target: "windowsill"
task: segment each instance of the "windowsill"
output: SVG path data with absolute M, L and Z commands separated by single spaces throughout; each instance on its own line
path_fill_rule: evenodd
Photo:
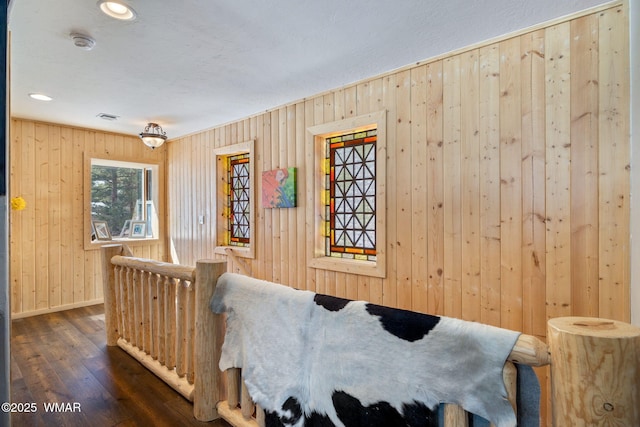
M 323 256 L 312 258 L 307 265 L 312 268 L 321 269 L 332 271 L 348 273 L 366 276 L 384 278 L 386 277 L 386 271 L 383 263 L 379 261 L 374 262 L 370 261 L 364 261 L 336 258 Z
M 96 240 L 92 241 L 87 245 L 85 247 L 86 250 L 94 250 L 99 249 L 103 246 L 113 244 L 125 243 L 129 246 L 135 246 L 145 244 L 157 243 L 161 240 L 158 238 L 114 238 L 110 240 Z
M 254 259 L 255 255 L 254 251 L 252 247 L 223 246 L 216 246 L 213 253 L 222 255 L 233 256 L 243 258 Z

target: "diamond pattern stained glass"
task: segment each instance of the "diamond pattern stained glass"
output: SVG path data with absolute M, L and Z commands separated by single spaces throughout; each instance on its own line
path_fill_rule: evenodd
M 237 155 L 228 157 L 229 209 L 229 245 L 238 246 L 248 246 L 250 242 L 250 209 L 250 198 L 249 153 Z
M 327 167 L 327 183 L 328 193 L 325 198 L 325 217 L 329 219 L 326 225 L 326 246 L 327 256 L 361 260 L 376 261 L 376 146 L 377 134 L 375 129 L 333 137 L 326 139 Z

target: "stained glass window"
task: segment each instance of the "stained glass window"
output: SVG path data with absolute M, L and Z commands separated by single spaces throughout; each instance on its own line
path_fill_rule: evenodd
M 228 157 L 228 175 L 229 213 L 228 217 L 229 225 L 229 245 L 238 246 L 248 246 L 250 242 L 250 183 L 249 164 L 250 158 L 249 153 L 240 154 Z
M 326 138 L 326 170 L 325 217 L 329 220 L 325 222 L 326 256 L 369 261 L 376 261 L 376 151 L 377 129 Z

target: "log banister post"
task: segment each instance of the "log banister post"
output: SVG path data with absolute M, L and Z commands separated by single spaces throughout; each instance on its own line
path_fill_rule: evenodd
M 101 247 L 102 263 L 103 289 L 103 293 L 105 312 L 106 342 L 108 346 L 116 346 L 119 335 L 118 326 L 118 322 L 116 300 L 116 291 L 115 268 L 111 262 L 111 258 L 117 255 L 121 255 L 123 251 L 123 246 L 118 244 L 106 245 Z
M 227 270 L 226 262 L 222 260 L 201 260 L 196 263 L 195 300 L 195 313 L 196 317 L 194 347 L 195 362 L 194 403 L 194 417 L 201 421 L 210 421 L 219 417 L 216 407 L 217 403 L 223 399 L 223 384 L 220 371 L 218 367 L 224 331 L 224 321 L 222 315 L 213 313 L 208 306 L 213 295 L 218 278 Z
M 629 324 L 613 320 L 581 317 L 562 317 L 548 320 L 548 340 L 551 353 L 551 388 L 553 407 L 553 426 L 578 425 L 597 425 L 640 426 L 640 328 Z
M 521 334 L 518 338 L 511 352 L 508 357 L 509 362 L 523 364 L 536 367 L 545 366 L 551 363 L 551 357 L 549 351 L 549 347 L 543 342 L 537 338 L 531 335 Z

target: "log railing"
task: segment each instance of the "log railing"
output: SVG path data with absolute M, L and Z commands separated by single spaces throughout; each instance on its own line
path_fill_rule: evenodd
M 120 347 L 194 404 L 194 415 L 198 420 L 207 421 L 220 417 L 237 427 L 264 427 L 264 411 L 253 403 L 241 378 L 241 369 L 233 369 L 221 374 L 217 368 L 224 331 L 224 319 L 208 309 L 218 277 L 227 269 L 225 261 L 198 261 L 196 268 L 121 255 L 129 252 L 122 245 L 108 245 L 103 247 L 105 319 L 108 345 Z M 510 361 L 538 366 L 548 364 L 549 356 L 546 345 L 534 337 L 522 334 L 509 357 Z M 467 413 L 456 405 L 446 405 L 445 410 L 445 426 L 466 426 Z M 515 406 L 515 369 L 512 362 L 506 362 L 504 374 L 510 398 Z
M 517 370 L 514 363 L 538 367 L 550 364 L 550 356 L 547 345 L 537 338 L 530 335 L 522 334 L 518 339 L 507 359 L 503 369 L 503 377 L 508 399 L 515 411 L 517 411 Z M 469 424 L 469 414 L 461 406 L 453 404 L 445 404 L 444 409 L 444 427 L 467 427 Z
M 265 427 L 265 415 L 263 410 L 252 401 L 245 384 L 241 379 L 241 369 L 233 368 L 225 371 L 227 387 L 226 399 L 218 403 L 217 408 L 219 415 L 234 427 Z
M 199 261 L 195 268 L 120 255 L 126 250 L 120 245 L 109 245 L 102 248 L 105 318 L 107 345 L 120 347 L 194 404 L 194 416 L 200 421 L 208 421 L 218 417 L 216 406 L 225 392 L 225 383 L 220 377 L 217 367 L 222 341 L 224 322 L 208 308 L 219 276 L 226 271 L 226 261 Z
M 230 369 L 224 373 L 219 372 L 218 365 L 224 333 L 224 318 L 210 310 L 209 305 L 219 276 L 227 270 L 226 261 L 199 260 L 195 268 L 121 255 L 131 252 L 121 245 L 107 245 L 102 248 L 104 301 L 107 345 L 121 347 L 194 404 L 194 417 L 203 422 L 221 417 L 235 427 L 258 427 L 266 425 L 264 412 L 251 401 L 239 369 Z M 620 322 L 586 318 L 561 318 L 549 320 L 549 346 L 533 336 L 521 334 L 505 364 L 503 375 L 509 401 L 516 410 L 517 372 L 514 363 L 536 366 L 552 365 L 551 373 L 553 425 L 564 425 L 568 422 L 579 421 L 587 424 L 640 425 L 640 328 Z M 444 427 L 468 427 L 468 415 L 459 405 L 447 404 L 444 409 Z

